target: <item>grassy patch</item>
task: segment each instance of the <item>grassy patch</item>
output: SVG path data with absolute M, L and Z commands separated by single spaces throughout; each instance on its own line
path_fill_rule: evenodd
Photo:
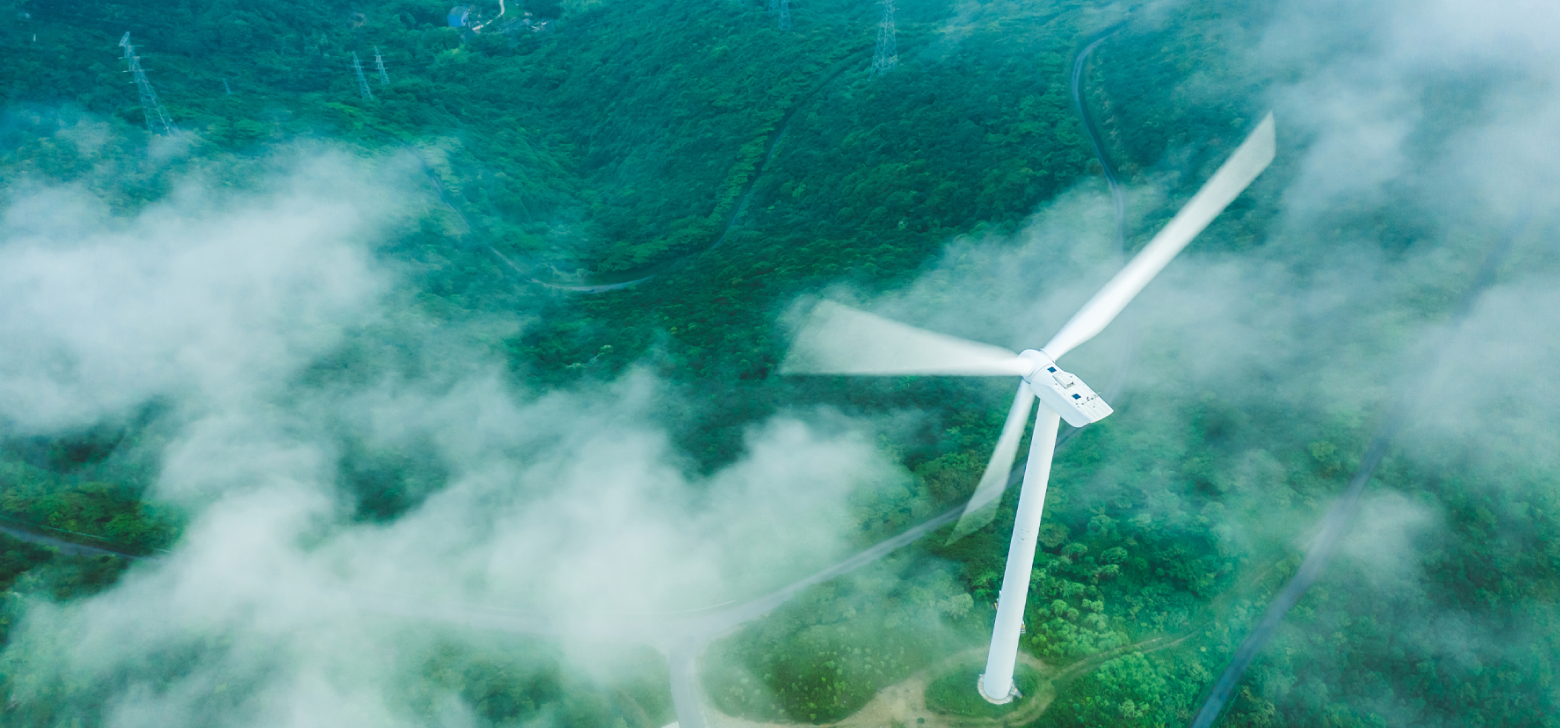
M 976 689 L 977 681 L 984 669 L 984 662 L 971 661 L 962 663 L 932 681 L 928 686 L 925 694 L 927 708 L 937 713 L 967 717 L 999 717 L 1023 706 L 1035 695 L 1042 682 L 1039 672 L 1023 664 L 1017 666 L 1015 677 L 1021 697 L 1006 705 L 993 705 L 981 697 Z
M 843 578 L 810 588 L 793 600 L 740 632 L 712 645 L 705 658 L 703 686 L 717 709 L 727 714 L 757 721 L 790 721 L 819 724 L 840 720 L 858 711 L 882 689 L 983 640 L 983 620 L 971 616 L 973 599 L 961 591 L 947 567 L 908 550 Z

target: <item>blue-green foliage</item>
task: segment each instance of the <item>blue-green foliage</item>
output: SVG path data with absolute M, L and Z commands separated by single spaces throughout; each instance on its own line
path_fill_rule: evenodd
M 712 469 L 740 454 L 743 427 L 784 408 L 825 405 L 868 417 L 909 408 L 927 415 L 896 448 L 915 480 L 854 501 L 863 545 L 953 506 L 978 479 L 1006 408 L 1007 386 L 939 380 L 781 381 L 773 373 L 786 348 L 776 321 L 797 296 L 841 283 L 870 294 L 904 285 L 956 235 L 1015 230 L 1035 208 L 1086 177 L 1093 155 L 1068 98 L 1067 76 L 1094 4 L 900 0 L 900 69 L 869 81 L 874 6 L 828 0 L 796 7 L 796 30 L 781 34 L 758 2 L 529 3 L 550 30 L 468 36 L 444 26 L 444 2 L 393 0 L 351 8 L 321 3 L 5 2 L 0 13 L 32 12 L 29 22 L 0 24 L 0 85 L 9 104 L 0 127 L 0 182 L 51 181 L 88 185 L 123 213 L 162 197 L 179 174 L 204 173 L 239 187 L 260 175 L 269 145 L 312 136 L 381 156 L 412 149 L 454 213 L 433 213 L 380 250 L 407 271 L 419 305 L 436 320 L 496 309 L 536 315 L 521 334 L 504 343 L 516 378 L 539 388 L 608 379 L 639 363 L 697 395 L 662 422 L 701 469 Z M 1041 725 L 1181 725 L 1296 563 L 1294 546 L 1355 466 L 1385 397 L 1379 393 L 1334 409 L 1185 392 L 1137 392 L 1113 418 L 1080 433 L 1058 454 L 1021 645 L 1064 677 Z M 1557 576 L 1555 474 L 1538 467 L 1488 477 L 1455 452 L 1436 470 L 1388 460 L 1372 488 L 1403 494 L 1442 515 L 1445 527 L 1421 544 L 1424 579 L 1398 600 L 1378 599 L 1347 569 L 1315 588 L 1250 672 L 1227 713 L 1225 725 L 1553 725 Z M 1015 492 L 990 527 L 950 547 L 936 535 L 884 566 L 814 589 L 709 651 L 705 688 L 720 709 L 746 717 L 821 722 L 846 716 L 882 688 L 984 641 L 1002 574 Z M 1117 167 L 1129 178 L 1167 162 L 1190 172 L 1132 236 L 1134 245 L 1169 215 L 1263 108 L 1263 74 L 1228 57 L 1270 5 L 1201 0 L 1151 22 L 1131 23 L 1095 51 L 1086 96 Z M 67 438 L 0 460 L 0 510 L 17 519 L 152 550 L 177 538 L 179 518 L 142 499 L 148 465 L 117 467 L 109 449 Z M 571 677 L 558 658 L 515 663 L 507 655 L 454 642 L 412 656 L 431 683 L 457 693 L 487 723 L 661 724 L 672 719 L 661 688 L 628 687 L 644 718 L 604 686 Z M 392 519 L 444 484 L 446 473 L 423 445 L 379 451 L 343 434 L 340 481 L 363 519 Z M 141 110 L 113 45 L 130 29 L 154 84 L 196 149 L 161 166 L 142 163 Z M 1289 162 L 1282 158 L 1197 244 L 1210 249 L 1254 251 L 1287 243 L 1268 234 Z M 1356 209 L 1336 221 L 1396 253 L 1422 240 L 1418 216 Z M 47 594 L 39 564 L 59 564 L 35 547 L 1 538 L 0 577 Z M 557 293 L 528 281 L 611 282 L 649 273 L 652 282 L 597 297 Z M 65 567 L 56 583 L 108 584 L 120 568 L 111 558 Z M 1431 322 L 1447 313 L 1461 278 L 1416 303 Z M 62 137 L 96 123 L 108 127 L 94 156 Z M 358 99 L 350 52 L 367 61 L 375 101 Z M 378 355 L 347 352 L 320 370 L 350 373 Z M 1455 120 L 1471 91 L 1452 89 L 1436 117 Z M 381 87 L 370 65 L 374 45 L 384 51 L 392 83 Z M 1183 81 L 1195 75 L 1219 94 L 1189 98 Z M 1462 650 L 1446 650 L 1446 633 L 1477 632 Z M 516 275 L 486 251 L 489 244 L 525 269 Z M 661 663 L 645 659 L 645 685 L 660 679 Z M 434 697 L 416 692 L 406 700 L 430 712 Z

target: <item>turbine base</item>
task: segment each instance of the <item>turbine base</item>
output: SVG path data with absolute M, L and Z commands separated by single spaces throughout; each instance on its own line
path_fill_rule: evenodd
M 1017 688 L 1015 682 L 1010 681 L 1004 697 L 999 698 L 991 696 L 987 691 L 984 684 L 985 680 L 985 675 L 981 674 L 977 681 L 977 690 L 983 699 L 995 705 L 1004 705 L 1013 702 L 1016 698 L 1021 697 L 1021 693 Z

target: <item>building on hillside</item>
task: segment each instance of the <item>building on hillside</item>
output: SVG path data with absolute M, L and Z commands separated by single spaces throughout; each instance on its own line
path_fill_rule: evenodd
M 467 26 L 471 10 L 470 6 L 461 5 L 453 7 L 448 14 L 447 20 L 449 27 L 462 28 Z

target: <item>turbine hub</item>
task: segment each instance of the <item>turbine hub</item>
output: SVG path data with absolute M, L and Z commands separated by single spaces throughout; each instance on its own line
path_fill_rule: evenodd
M 1047 368 L 1055 366 L 1055 361 L 1043 352 L 1035 349 L 1027 349 L 1019 353 L 1019 358 L 1026 360 L 1032 364 L 1032 368 L 1028 374 L 1023 376 L 1026 382 L 1029 382 L 1037 373 L 1044 372 Z

